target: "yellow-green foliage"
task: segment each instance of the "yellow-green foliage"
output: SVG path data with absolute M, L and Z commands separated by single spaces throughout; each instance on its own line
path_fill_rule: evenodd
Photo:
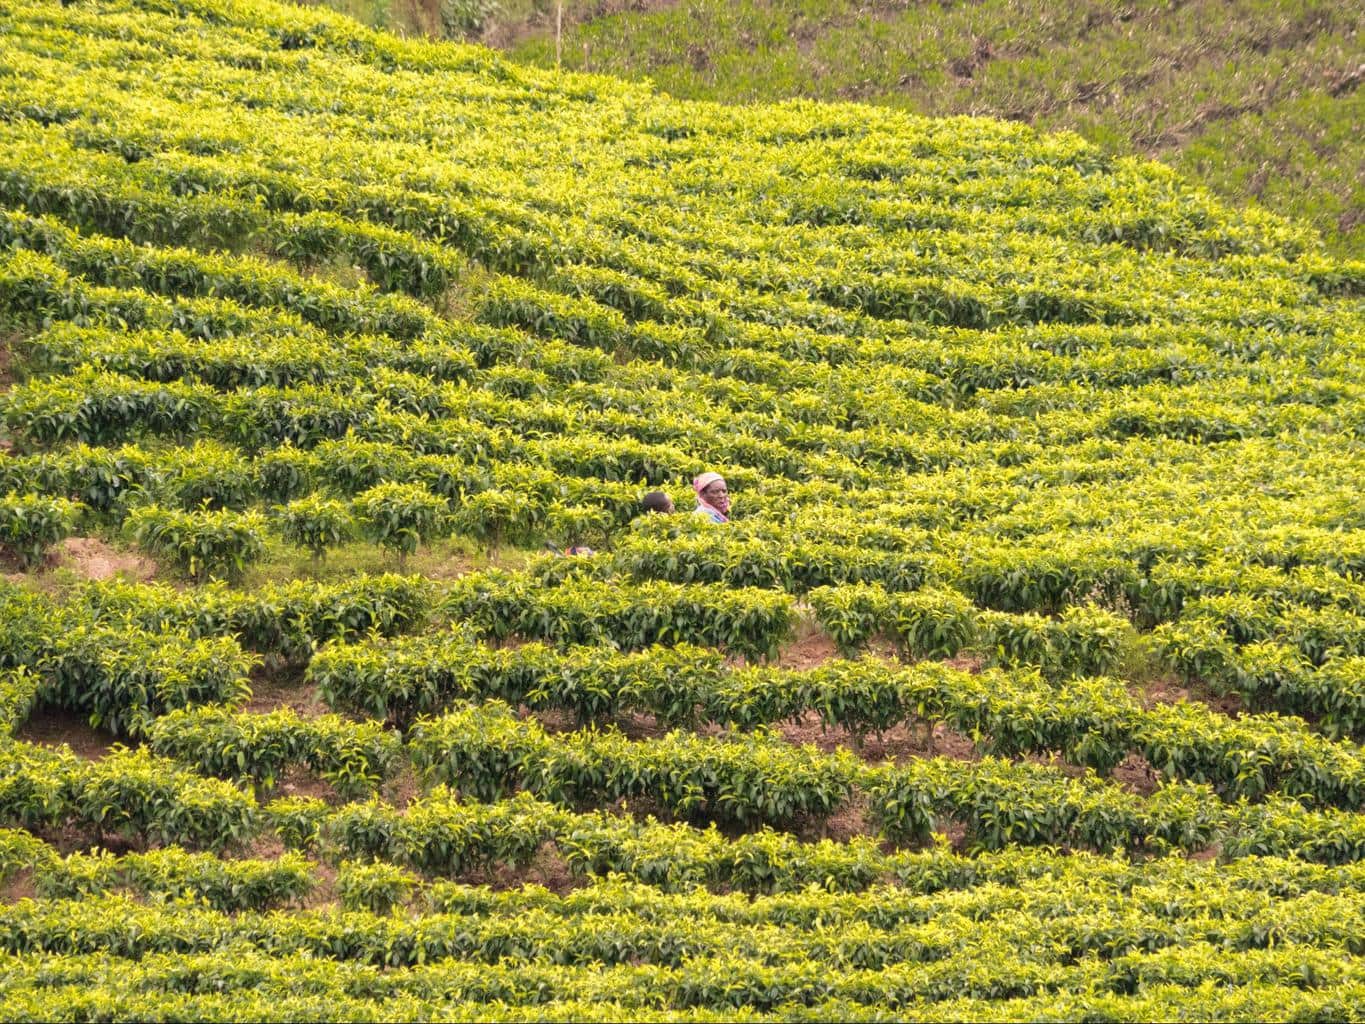
M 16 1019 L 710 1019 L 1360 1018 L 1365 739 L 1365 265 L 1325 254 L 1310 230 L 1257 209 L 1231 210 L 1169 169 L 1016 123 L 807 102 L 733 108 L 671 99 L 639 84 L 517 65 L 480 48 L 398 40 L 325 10 L 250 0 L 0 1 L 0 338 L 5 350 L 0 494 L 12 520 L 0 597 L 0 991 Z M 63 543 L 64 571 L 42 569 L 42 553 L 70 530 L 139 540 L 166 580 L 77 582 L 91 538 Z M 692 513 L 691 479 L 718 470 L 734 499 L 727 524 Z M 643 516 L 642 495 L 667 489 L 679 512 Z M 356 575 L 390 557 L 411 575 Z
M 593 0 L 566 0 L 559 57 L 564 67 L 652 80 L 676 96 L 738 103 L 800 97 L 871 102 L 931 115 L 984 114 L 1023 120 L 1048 129 L 1070 128 L 1113 152 L 1156 156 L 1235 202 L 1251 202 L 1310 221 L 1344 254 L 1365 252 L 1365 146 L 1357 127 L 1365 120 L 1357 5 L 1340 0 L 1287 3 L 1263 0 L 1167 2 L 992 0 L 967 4 L 875 3 L 852 0 L 694 0 L 685 4 L 603 4 Z M 508 0 L 482 36 L 514 57 L 546 68 L 555 64 L 552 0 Z M 425 0 L 415 0 L 400 12 L 413 31 L 429 31 L 419 17 Z

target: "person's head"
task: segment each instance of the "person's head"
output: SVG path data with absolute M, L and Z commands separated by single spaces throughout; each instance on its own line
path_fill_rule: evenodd
M 694 479 L 693 486 L 699 500 L 727 516 L 730 509 L 730 502 L 727 485 L 724 479 L 720 474 L 713 472 L 708 472 L 700 475 Z
M 646 494 L 642 500 L 643 509 L 647 513 L 654 513 L 671 514 L 676 510 L 672 499 L 667 493 L 660 491 L 654 491 Z

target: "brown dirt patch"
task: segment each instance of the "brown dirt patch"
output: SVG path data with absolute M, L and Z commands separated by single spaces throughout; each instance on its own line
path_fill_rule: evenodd
M 589 879 L 578 877 L 573 873 L 553 842 L 547 841 L 540 846 L 529 864 L 523 867 L 500 864 L 479 873 L 469 881 L 487 883 L 492 889 L 501 890 L 521 888 L 528 885 L 539 885 L 560 896 L 587 883 Z
M 969 54 L 951 61 L 948 66 L 949 73 L 959 79 L 972 79 L 978 71 L 993 59 L 997 55 L 989 39 L 978 37 L 973 39 L 973 47 Z
M 250 674 L 251 696 L 242 710 L 253 713 L 266 713 L 283 708 L 291 709 L 302 718 L 311 719 L 330 712 L 328 706 L 319 698 L 315 687 L 305 684 L 301 670 L 274 671 L 258 665 Z
M 1027 763 L 1054 770 L 1069 778 L 1083 778 L 1089 770 L 1085 767 L 1066 760 L 1059 753 L 1041 753 L 1023 754 L 1016 759 L 1020 762 Z
M 1182 702 L 1190 700 L 1190 689 L 1171 677 L 1161 677 L 1150 681 L 1137 690 L 1137 695 L 1143 699 L 1145 706 L 1149 707 L 1157 704 Z
M 901 653 L 895 641 L 886 635 L 876 635 L 869 640 L 864 652 L 864 656 L 874 658 L 885 662 L 893 667 L 897 667 L 903 664 L 900 659 Z
M 809 744 L 826 753 L 852 746 L 852 739 L 846 730 L 839 728 L 827 729 L 816 712 L 808 711 L 795 721 L 786 721 L 776 725 L 776 731 L 788 742 L 797 746 Z
M 865 798 L 859 796 L 848 801 L 839 807 L 821 823 L 818 838 L 825 838 L 839 842 L 846 842 L 858 836 L 876 836 L 878 831 L 870 820 L 868 804 Z
M 1163 676 L 1148 682 L 1135 692 L 1146 708 L 1161 704 L 1185 702 L 1199 702 L 1222 714 L 1235 718 L 1243 714 L 1246 709 L 1245 704 L 1240 694 L 1234 693 L 1219 694 L 1200 684 L 1185 684 L 1173 677 Z
M 667 727 L 654 716 L 643 712 L 631 712 L 615 717 L 605 724 L 599 723 L 596 728 L 614 728 L 633 741 L 658 740 L 673 731 L 690 732 L 695 735 L 705 737 L 715 737 L 726 733 L 724 726 L 714 722 L 700 722 L 692 729 Z M 554 709 L 532 712 L 522 707 L 523 718 L 532 719 L 551 735 L 568 734 L 594 728 L 594 723 L 581 724 L 572 712 Z
M 935 757 L 966 761 L 978 761 L 979 755 L 972 740 L 943 724 L 913 723 L 900 724 L 879 735 L 871 734 L 865 737 L 860 747 L 846 728 L 836 726 L 826 728 L 816 711 L 807 711 L 798 720 L 780 723 L 775 729 L 784 739 L 795 745 L 811 744 L 824 753 L 832 753 L 842 749 L 850 750 L 869 763 L 891 762 L 895 763 Z
M 323 861 L 314 862 L 312 873 L 314 888 L 299 902 L 302 909 L 313 910 L 332 909 L 339 905 L 336 887 L 337 871 L 335 867 Z
M 14 382 L 13 360 L 14 361 L 12 346 L 17 337 L 16 335 L 7 335 L 0 338 L 0 390 L 8 390 Z
M 521 718 L 534 720 L 538 724 L 548 733 L 555 734 L 570 733 L 578 730 L 580 726 L 575 715 L 568 711 L 557 709 L 552 709 L 532 711 L 524 706 L 518 708 Z
M 972 740 L 968 737 L 941 723 L 934 726 L 929 749 L 930 756 L 939 756 L 961 761 L 980 761 L 980 754 Z
M 56 747 L 65 744 L 78 756 L 88 760 L 99 760 L 106 756 L 117 739 L 92 727 L 84 717 L 64 709 L 46 707 L 36 709 L 26 722 L 15 733 L 15 739 L 50 747 Z
M 306 769 L 299 766 L 291 766 L 285 770 L 277 781 L 275 791 L 278 796 L 313 798 L 320 799 L 333 804 L 339 800 L 332 785 L 319 779 Z
M 157 567 L 153 561 L 141 555 L 115 549 L 103 540 L 92 537 L 69 537 L 54 546 L 52 553 L 55 564 L 69 569 L 84 579 L 100 581 L 121 577 L 131 581 L 145 582 L 155 578 Z
M 967 845 L 968 830 L 964 824 L 955 821 L 945 820 L 936 824 L 935 833 L 942 836 L 948 843 L 953 852 L 958 853 L 963 852 Z
M 972 674 L 980 674 L 986 665 L 985 659 L 980 655 L 966 652 L 961 652 L 952 657 L 943 660 L 942 664 L 951 669 Z
M 286 852 L 286 848 L 278 835 L 272 832 L 264 832 L 256 837 L 252 842 L 245 847 L 245 855 L 249 858 L 267 860 L 276 860 Z
M 778 667 L 795 670 L 807 670 L 817 668 L 839 657 L 838 650 L 832 639 L 822 631 L 812 631 L 799 637 L 796 642 L 782 650 L 776 662 Z
M 405 761 L 398 771 L 381 786 L 381 798 L 392 806 L 399 809 L 405 808 L 420 796 L 422 791 L 419 778 L 409 762 Z
M 1215 710 L 1230 717 L 1239 717 L 1246 709 L 1242 697 L 1238 694 L 1228 694 L 1218 695 L 1211 694 L 1207 696 L 1198 698 Z
M 660 738 L 668 732 L 653 716 L 642 713 L 632 713 L 618 719 L 616 723 L 624 735 L 633 740 L 651 740 Z
M 1157 772 L 1141 754 L 1131 753 L 1113 771 L 1112 778 L 1122 787 L 1138 795 L 1147 796 L 1157 789 Z
M 36 894 L 33 870 L 25 868 L 17 872 L 0 887 L 0 903 L 7 904 L 14 904 L 21 900 L 34 898 Z

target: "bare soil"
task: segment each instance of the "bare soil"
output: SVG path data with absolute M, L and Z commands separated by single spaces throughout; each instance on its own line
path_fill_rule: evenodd
M 1087 769 L 1066 760 L 1056 753 L 1041 754 L 1036 753 L 1021 755 L 1013 759 L 1018 762 L 1030 764 L 1057 771 L 1069 778 L 1080 778 L 1086 774 Z
M 291 709 L 302 718 L 309 719 L 328 713 L 329 708 L 318 696 L 315 687 L 305 684 L 301 673 L 296 670 L 274 671 L 259 665 L 250 673 L 250 680 L 252 695 L 244 707 L 245 712 L 266 713 L 283 708 Z
M 15 335 L 0 336 L 0 390 L 8 390 L 14 382 L 13 360 L 14 361 L 12 346 L 16 337 Z
M 966 736 L 941 723 L 934 726 L 929 751 L 931 756 L 939 756 L 961 761 L 974 761 L 980 759 L 980 754 L 972 740 Z
M 891 663 L 899 663 L 900 653 L 894 640 L 884 635 L 877 635 L 870 640 L 865 651 L 865 656 L 876 658 Z
M 1141 754 L 1131 753 L 1113 770 L 1112 777 L 1120 786 L 1140 796 L 1148 796 L 1156 790 L 1158 778 L 1157 772 Z
M 381 797 L 392 806 L 399 809 L 405 808 L 421 795 L 421 787 L 417 774 L 410 764 L 405 762 L 395 775 L 386 781 L 381 788 Z
M 336 890 L 337 869 L 325 861 L 315 861 L 312 871 L 314 886 L 311 892 L 300 901 L 303 908 L 310 910 L 320 910 L 333 908 L 340 905 Z
M 946 667 L 959 671 L 979 675 L 985 666 L 985 660 L 979 655 L 963 652 L 941 661 Z
M 521 868 L 500 864 L 481 872 L 471 873 L 468 880 L 476 884 L 487 884 L 495 890 L 517 889 L 529 885 L 539 885 L 560 896 L 587 883 L 587 878 L 575 876 L 553 843 L 548 841 L 541 844 L 529 865 Z
M 45 746 L 54 747 L 65 744 L 78 756 L 88 760 L 100 760 L 106 756 L 116 741 L 115 737 L 91 727 L 85 718 L 67 710 L 55 708 L 37 708 L 15 735 L 16 739 Z
M 821 823 L 818 836 L 811 838 L 825 838 L 839 842 L 846 842 L 858 836 L 875 836 L 877 831 L 869 819 L 869 810 L 865 798 L 858 797 L 846 802 Z
M 1245 703 L 1239 693 L 1218 694 L 1206 687 L 1195 684 L 1184 684 L 1174 677 L 1164 676 L 1147 682 L 1135 694 L 1142 700 L 1144 708 L 1164 703 L 1199 702 L 1222 714 L 1235 718 L 1246 712 Z
M 6 881 L 0 888 L 0 904 L 14 904 L 21 900 L 34 898 L 36 894 L 32 869 L 23 869 Z
M 962 852 L 967 844 L 967 828 L 964 824 L 954 821 L 936 823 L 935 831 L 947 840 L 951 849 L 955 852 Z
M 628 738 L 636 741 L 658 739 L 668 732 L 653 716 L 640 713 L 633 713 L 617 720 L 617 725 Z
M 530 718 L 540 725 L 546 732 L 553 734 L 567 733 L 577 731 L 579 726 L 575 715 L 567 711 L 555 709 L 532 712 L 523 705 L 519 710 L 523 718 Z
M 811 631 L 799 637 L 796 642 L 785 648 L 778 657 L 776 665 L 781 668 L 795 670 L 806 670 L 818 668 L 827 662 L 839 658 L 838 651 L 833 641 L 822 631 Z
M 288 767 L 278 780 L 275 790 L 276 795 L 284 797 L 297 797 L 321 799 L 329 803 L 336 803 L 338 799 L 336 792 L 332 785 L 318 778 L 306 769 L 298 766 Z
M 832 753 L 842 749 L 850 750 L 869 763 L 893 762 L 898 763 L 928 758 L 941 757 L 962 761 L 978 761 L 980 755 L 969 738 L 940 723 L 930 729 L 927 723 L 900 724 L 881 734 L 871 734 L 864 738 L 860 748 L 846 728 L 836 726 L 826 728 L 816 712 L 808 711 L 796 721 L 780 723 L 775 730 L 787 741 L 796 745 L 811 744 L 824 753 Z
M 99 538 L 89 537 L 69 537 L 54 546 L 51 559 L 56 565 L 67 568 L 83 579 L 101 581 L 121 577 L 130 581 L 145 582 L 154 579 L 158 571 L 155 562 L 143 555 L 118 550 Z
M 276 860 L 286 852 L 285 846 L 276 834 L 269 832 L 264 832 L 259 835 L 246 847 L 245 856 L 252 859 Z

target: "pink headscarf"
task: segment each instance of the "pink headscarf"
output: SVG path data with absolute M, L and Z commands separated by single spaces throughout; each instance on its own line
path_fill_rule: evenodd
M 730 507 L 728 496 L 722 499 L 719 504 L 712 504 L 702 496 L 706 488 L 718 482 L 724 483 L 724 478 L 717 472 L 706 472 L 693 479 L 693 487 L 697 496 L 698 506 L 697 511 L 706 513 L 714 520 L 721 523 L 728 522 L 728 514 Z

